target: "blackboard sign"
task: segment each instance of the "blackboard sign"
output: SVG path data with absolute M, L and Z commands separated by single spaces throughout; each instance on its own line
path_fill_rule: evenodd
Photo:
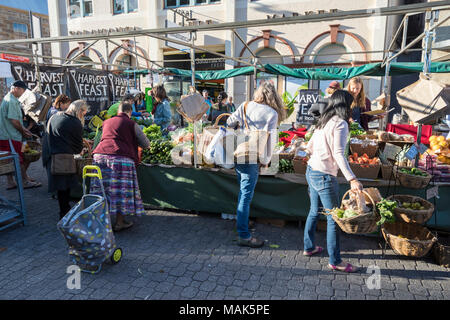
M 313 104 L 317 103 L 320 95 L 319 89 L 308 89 L 299 91 L 298 100 L 299 108 L 296 119 L 297 124 L 312 124 L 314 121 L 314 117 L 308 114 L 309 110 Z

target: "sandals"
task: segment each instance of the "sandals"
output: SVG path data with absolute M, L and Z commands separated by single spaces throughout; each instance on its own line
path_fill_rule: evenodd
M 27 181 L 25 183 L 24 181 L 23 188 L 25 189 L 34 188 L 42 186 L 43 185 L 39 182 L 35 182 Z
M 113 231 L 116 232 L 117 232 L 130 228 L 134 225 L 133 222 L 128 222 L 124 221 L 124 223 L 119 225 L 120 224 L 117 224 L 113 227 Z
M 304 251 L 303 254 L 305 256 L 311 256 L 315 254 L 320 254 L 324 249 L 322 247 L 318 246 L 316 246 L 314 250 L 309 252 L 308 251 Z
M 340 271 L 348 273 L 352 273 L 357 271 L 358 269 L 358 268 L 354 266 L 349 263 L 347 263 L 347 267 L 346 265 L 345 269 L 340 269 L 343 267 L 339 267 L 334 265 L 329 264 L 328 267 L 330 269 L 334 271 Z

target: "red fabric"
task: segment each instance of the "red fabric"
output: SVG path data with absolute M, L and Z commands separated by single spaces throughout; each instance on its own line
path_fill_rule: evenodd
M 294 131 L 283 131 L 283 133 L 285 133 L 289 134 L 289 137 L 280 138 L 279 140 L 280 142 L 284 142 L 286 147 L 289 146 L 292 140 L 295 136 L 302 138 L 306 135 L 307 129 L 305 128 L 300 128 Z
M 415 140 L 417 139 L 417 127 L 411 125 L 401 124 L 388 124 L 387 129 L 388 132 L 390 132 L 398 134 L 408 134 L 414 136 Z M 430 125 L 423 125 L 422 128 L 422 132 L 421 143 L 429 145 L 429 138 L 431 137 L 432 133 L 432 126 Z
M 19 155 L 19 160 L 22 165 L 23 162 L 22 143 L 22 142 L 11 140 L 16 153 Z M 7 151 L 11 152 L 10 146 L 9 144 L 9 140 L 0 140 L 0 151 Z
M 138 146 L 135 131 L 135 122 L 128 117 L 125 113 L 119 113 L 117 116 L 107 120 L 103 124 L 103 130 L 102 137 L 100 142 L 93 152 L 93 154 L 100 154 L 122 156 L 131 158 L 135 161 L 136 165 L 139 163 L 138 154 Z

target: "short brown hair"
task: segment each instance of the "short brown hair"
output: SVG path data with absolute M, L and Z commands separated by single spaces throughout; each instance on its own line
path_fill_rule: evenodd
M 155 98 L 157 98 L 161 101 L 163 101 L 165 99 L 169 99 L 166 93 L 165 89 L 163 85 L 156 85 L 152 90 L 152 92 Z
M 65 104 L 70 103 L 72 102 L 70 98 L 66 95 L 64 94 L 60 94 L 55 100 L 55 108 L 59 110 L 61 109 L 61 105 Z

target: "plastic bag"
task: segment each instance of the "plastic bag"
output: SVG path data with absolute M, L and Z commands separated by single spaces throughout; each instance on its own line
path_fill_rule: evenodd
M 234 156 L 232 152 L 227 153 L 224 147 L 224 142 L 227 136 L 235 135 L 234 133 L 225 129 L 226 128 L 220 128 L 208 146 L 205 153 L 204 158 L 206 162 L 211 164 L 214 163 L 226 169 L 232 169 L 234 166 Z

